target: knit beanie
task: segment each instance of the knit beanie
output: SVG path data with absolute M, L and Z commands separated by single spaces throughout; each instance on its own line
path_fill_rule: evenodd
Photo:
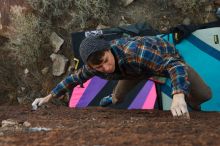
M 81 42 L 80 47 L 80 55 L 84 63 L 86 64 L 87 62 L 88 57 L 93 53 L 96 53 L 94 52 L 105 50 L 110 49 L 110 43 L 99 36 L 91 36 L 86 38 Z

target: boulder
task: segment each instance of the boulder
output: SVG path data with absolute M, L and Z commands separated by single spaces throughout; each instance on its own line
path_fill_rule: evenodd
M 18 123 L 18 122 L 12 119 L 6 119 L 8 120 L 3 120 L 1 124 L 3 128 L 4 127 L 13 127 L 19 124 Z
M 50 55 L 51 60 L 53 61 L 53 65 L 52 70 L 54 76 L 61 76 L 64 72 L 65 74 L 65 69 L 67 64 L 69 60 L 64 56 L 59 54 L 54 54 L 54 53 Z
M 60 49 L 60 48 L 64 42 L 64 40 L 54 32 L 53 32 L 50 37 L 50 40 L 52 45 L 54 49 L 54 53 L 57 53 Z

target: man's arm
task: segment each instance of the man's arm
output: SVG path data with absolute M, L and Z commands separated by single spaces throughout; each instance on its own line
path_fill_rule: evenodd
M 187 107 L 185 100 L 185 96 L 188 96 L 189 94 L 189 86 L 190 84 L 188 80 L 187 67 L 183 62 L 177 59 L 171 58 L 167 64 L 168 64 L 166 68 L 170 76 L 172 85 L 172 91 L 173 89 L 172 96 L 173 94 L 173 99 L 171 107 L 171 111 L 174 117 L 179 116 L 186 116 L 186 118 L 189 118 L 189 115 Z
M 57 85 L 51 92 L 50 94 L 44 97 L 40 98 L 36 98 L 34 102 L 32 104 L 33 110 L 36 110 L 38 106 L 42 106 L 41 105 L 46 103 L 50 101 L 51 99 L 55 97 L 59 97 L 67 92 L 73 91 L 72 90 L 75 86 L 80 85 L 83 87 L 83 83 L 94 76 L 94 73 L 87 67 L 89 66 L 83 66 L 83 67 L 74 73 L 67 77 L 59 83 Z
M 173 58 L 174 59 L 170 59 L 168 64 L 166 68 L 170 76 L 171 81 L 172 85 L 172 95 L 179 94 L 177 93 L 182 93 L 187 96 L 189 95 L 189 86 L 190 84 L 188 80 L 187 65 L 185 64 L 181 61 L 177 60 Z

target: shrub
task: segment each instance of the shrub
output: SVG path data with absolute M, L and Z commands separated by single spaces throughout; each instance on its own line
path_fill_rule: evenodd
M 41 17 L 45 17 L 50 20 L 52 20 L 62 16 L 66 14 L 72 7 L 74 3 L 74 1 L 72 0 L 64 0 L 66 1 L 60 0 L 27 0 L 27 1 L 33 8 L 34 9 L 39 12 Z
M 180 9 L 182 9 L 180 10 L 184 13 L 187 13 L 195 11 L 198 11 L 200 7 L 202 4 L 201 0 L 173 0 L 173 2 L 175 6 L 176 7 Z
M 22 66 L 31 66 L 36 65 L 36 64 L 40 57 L 43 51 L 41 48 L 41 46 L 44 42 L 46 40 L 47 34 L 47 29 L 39 19 L 32 14 L 29 14 L 24 16 L 22 15 L 13 15 L 12 18 L 12 24 L 15 29 L 14 35 L 10 37 L 10 41 L 15 53 L 19 61 Z
M 78 8 L 79 12 L 78 11 L 79 15 L 78 16 L 80 17 L 81 21 L 81 28 L 85 28 L 86 22 L 88 20 L 93 18 L 97 20 L 97 21 L 106 22 L 108 18 L 109 8 L 110 10 L 110 4 L 109 0 L 75 0 L 75 6 Z

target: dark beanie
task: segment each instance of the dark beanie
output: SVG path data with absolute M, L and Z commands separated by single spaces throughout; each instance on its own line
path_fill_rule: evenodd
M 88 58 L 91 54 L 96 52 L 99 51 L 110 49 L 110 43 L 99 36 L 91 36 L 86 38 L 81 42 L 80 47 L 80 55 L 84 63 L 86 64 Z

